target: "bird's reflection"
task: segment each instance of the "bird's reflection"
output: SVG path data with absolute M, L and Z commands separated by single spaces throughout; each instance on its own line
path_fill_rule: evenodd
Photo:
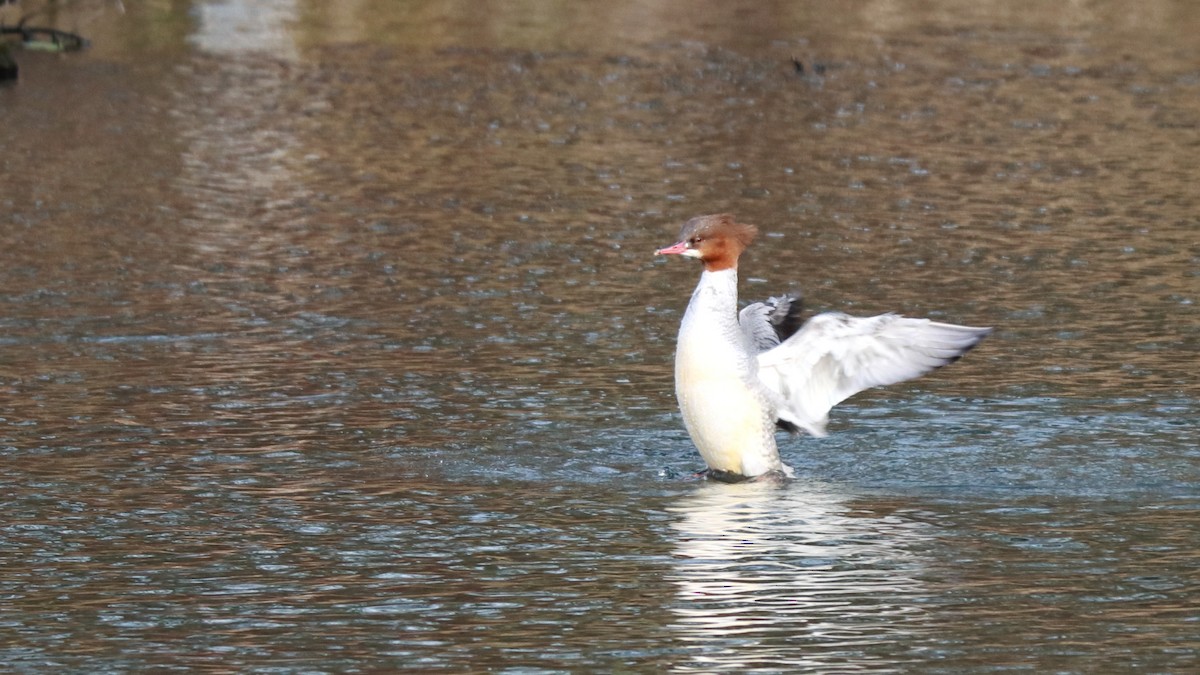
M 868 667 L 896 666 L 897 643 L 920 633 L 924 620 L 921 603 L 927 595 L 919 578 L 923 568 L 921 553 L 932 534 L 931 526 L 897 515 L 896 505 L 855 498 L 826 485 L 796 482 L 782 486 L 757 483 L 704 485 L 673 509 L 678 514 L 676 552 L 673 576 L 677 589 L 675 629 L 697 659 L 680 663 L 679 670 L 722 668 Z

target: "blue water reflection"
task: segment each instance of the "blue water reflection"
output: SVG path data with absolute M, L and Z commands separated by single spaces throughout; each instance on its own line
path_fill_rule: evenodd
M 674 629 L 682 641 L 695 646 L 698 656 L 679 670 L 859 667 L 895 663 L 906 641 L 929 629 L 921 605 L 928 593 L 920 578 L 924 568 L 922 549 L 935 534 L 934 527 L 893 513 L 874 512 L 855 505 L 854 496 L 833 486 L 814 482 L 796 482 L 781 486 L 759 483 L 707 484 L 669 510 L 680 517 L 673 525 L 678 533 L 671 581 L 677 586 Z

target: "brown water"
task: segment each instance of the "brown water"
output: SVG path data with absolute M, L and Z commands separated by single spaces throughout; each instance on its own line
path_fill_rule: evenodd
M 1200 312 L 1200 7 L 1186 2 L 845 4 L 609 3 L 375 3 L 342 9 L 281 1 L 139 7 L 60 20 L 94 40 L 91 52 L 66 57 L 21 53 L 22 82 L 0 90 L 0 485 L 0 662 L 25 671 L 173 669 L 334 672 L 362 670 L 959 672 L 996 670 L 1193 672 L 1200 667 Z M 729 210 L 766 232 L 742 263 L 744 295 L 757 298 L 799 284 L 812 307 L 931 316 L 999 329 L 975 353 L 935 376 L 857 398 L 835 411 L 831 438 L 783 440 L 782 452 L 801 478 L 785 486 L 707 484 L 674 407 L 670 369 L 674 335 L 698 269 L 651 256 L 690 215 Z

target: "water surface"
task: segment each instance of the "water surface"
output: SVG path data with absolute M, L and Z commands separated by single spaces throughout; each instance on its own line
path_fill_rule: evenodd
M 883 4 L 770 3 L 738 12 L 717 4 L 549 4 L 481 13 L 454 1 L 344 9 L 278 2 L 105 12 L 83 25 L 95 48 L 69 57 L 21 53 L 22 82 L 1 90 L 0 471 L 6 517 L 0 527 L 0 659 L 18 670 L 101 669 L 651 671 L 810 670 L 814 672 L 1196 670 L 1200 594 L 1200 457 L 1198 173 L 1198 11 L 1176 2 L 985 8 L 945 1 L 902 12 Z M 998 328 L 978 350 L 935 376 L 858 397 L 834 411 L 830 439 L 782 439 L 782 453 L 801 478 L 785 486 L 707 484 L 674 407 L 671 360 L 675 333 L 698 268 L 652 257 L 691 215 L 730 210 L 765 233 L 742 261 L 742 294 L 751 299 L 799 286 L 813 310 L 894 311 Z

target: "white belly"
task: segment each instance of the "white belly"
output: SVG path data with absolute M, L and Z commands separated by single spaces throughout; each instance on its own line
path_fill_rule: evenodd
M 678 400 L 688 432 L 706 463 L 711 469 L 751 476 L 781 468 L 774 439 L 774 421 L 763 397 L 751 389 L 735 368 L 714 368 L 711 350 L 704 350 L 702 358 L 693 358 L 686 348 L 677 353 L 676 372 L 676 388 Z

